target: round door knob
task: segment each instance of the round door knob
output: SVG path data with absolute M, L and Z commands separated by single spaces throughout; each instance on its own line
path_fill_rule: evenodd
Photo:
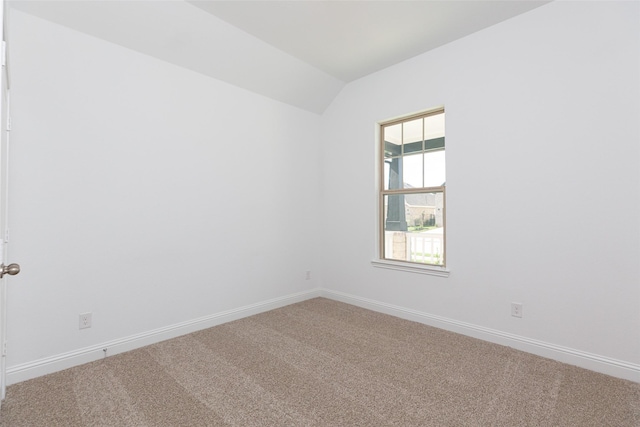
M 4 264 L 0 265 L 1 270 L 0 271 L 0 278 L 4 276 L 5 274 L 14 275 L 18 274 L 20 272 L 20 268 L 19 264 L 13 263 L 6 266 Z

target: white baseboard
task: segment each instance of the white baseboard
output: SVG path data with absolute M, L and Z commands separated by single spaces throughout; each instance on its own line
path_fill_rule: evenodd
M 13 384 L 104 358 L 106 348 L 106 356 L 110 356 L 183 335 L 222 324 L 228 322 L 320 296 L 320 289 L 313 289 L 248 305 L 150 331 L 61 354 L 14 366 L 8 367 L 6 373 L 7 385 Z
M 458 321 L 418 311 L 328 289 L 322 287 L 320 296 L 401 318 L 436 327 L 509 347 L 565 363 L 616 377 L 640 383 L 640 365 L 610 358 L 540 341 L 468 323 Z
M 7 367 L 7 385 L 13 384 L 104 358 L 106 348 L 108 356 L 114 355 L 235 320 L 320 296 L 454 332 L 513 348 L 537 355 L 631 381 L 640 382 L 640 365 L 614 359 L 540 341 L 422 312 L 324 288 L 319 288 L 273 299 L 214 314 L 185 322 L 57 355 L 18 365 Z

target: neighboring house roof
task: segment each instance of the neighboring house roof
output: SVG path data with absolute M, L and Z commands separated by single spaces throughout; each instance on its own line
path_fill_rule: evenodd
M 412 206 L 435 206 L 435 194 L 431 193 L 422 193 L 418 194 L 405 194 L 405 203 Z
M 405 194 L 405 203 L 412 206 L 436 206 L 436 200 L 435 193 L 413 193 L 411 194 Z M 416 188 L 406 183 L 404 183 L 404 188 Z M 444 186 L 445 182 L 441 185 Z

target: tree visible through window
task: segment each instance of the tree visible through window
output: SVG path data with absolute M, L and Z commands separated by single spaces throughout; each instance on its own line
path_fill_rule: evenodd
M 445 163 L 445 149 L 444 108 L 403 118 L 381 124 L 380 135 L 382 156 L 382 179 L 380 195 L 381 211 L 381 258 L 385 259 L 441 266 L 445 266 L 445 188 L 446 184 Z

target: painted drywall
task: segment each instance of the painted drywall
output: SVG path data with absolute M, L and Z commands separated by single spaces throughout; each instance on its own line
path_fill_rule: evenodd
M 640 380 L 640 172 L 640 5 L 636 2 L 555 2 L 349 84 L 323 115 L 323 287 L 354 299 L 368 300 L 517 337 L 635 366 L 636 380 Z M 376 122 L 442 105 L 446 107 L 448 278 L 381 269 L 371 266 L 376 254 Z M 523 318 L 510 317 L 510 302 L 523 303 Z
M 257 93 L 320 114 L 344 85 L 342 81 L 242 30 L 193 4 L 180 0 L 176 1 L 55 1 L 51 2 L 13 1 L 10 5 L 16 9 L 94 36 Z
M 640 106 L 638 15 L 637 3 L 555 2 L 348 85 L 322 118 L 16 11 L 12 12 L 11 35 L 12 114 L 10 191 L 11 261 L 21 262 L 23 273 L 8 279 L 8 369 L 42 373 L 33 366 L 61 367 L 55 360 L 79 361 L 82 350 L 222 313 L 225 320 L 240 312 L 234 310 L 325 287 L 322 295 L 405 310 L 618 361 L 637 367 L 640 363 L 640 231 L 639 118 Z M 442 278 L 374 268 L 376 219 L 375 166 L 375 122 L 444 104 L 447 111 L 448 264 L 452 275 Z M 78 330 L 78 313 L 93 312 L 93 328 Z M 511 300 L 524 303 L 524 318 L 516 319 L 508 313 Z
M 21 264 L 22 272 L 9 282 L 7 315 L 9 369 L 104 343 L 314 288 L 316 275 L 319 178 L 319 116 L 14 10 L 11 22 L 11 71 L 12 111 L 10 193 L 10 259 Z M 79 331 L 78 314 L 92 312 L 93 327 Z M 312 280 L 306 280 L 306 270 L 312 271 Z

